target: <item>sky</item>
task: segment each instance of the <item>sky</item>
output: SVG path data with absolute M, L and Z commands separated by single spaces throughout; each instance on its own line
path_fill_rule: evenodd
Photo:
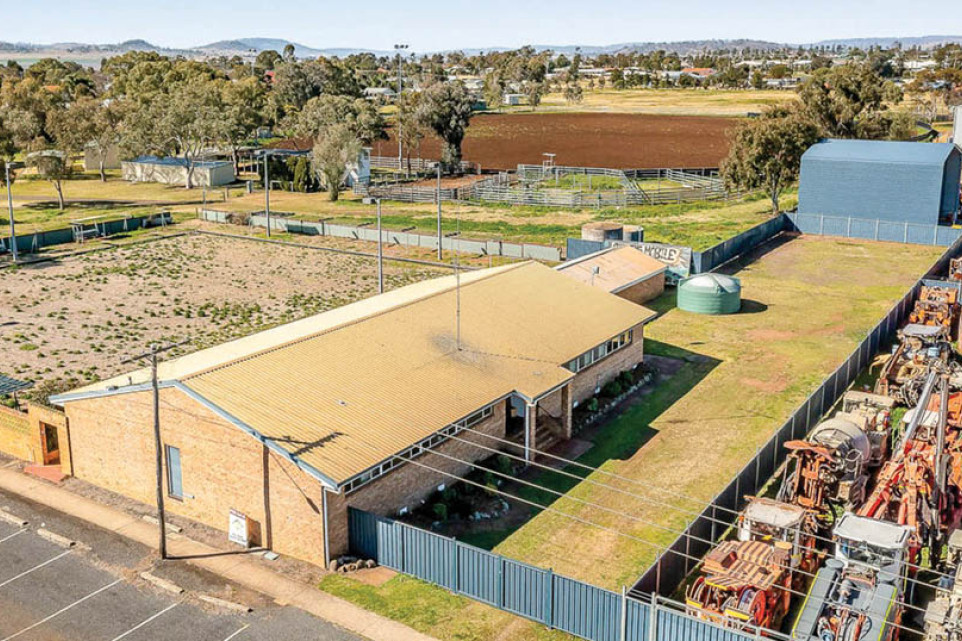
M 402 42 L 421 52 L 464 48 L 515 47 L 527 44 L 560 45 L 600 45 L 630 42 L 746 38 L 795 43 L 806 43 L 835 38 L 962 34 L 962 17 L 944 1 L 917 0 L 910 5 L 892 0 L 670 0 L 473 0 L 367 0 L 363 3 L 340 0 L 228 0 L 165 0 L 150 2 L 103 0 L 0 0 L 0 41 L 42 43 L 62 42 L 111 43 L 140 38 L 161 46 L 186 48 L 239 37 L 278 37 L 316 48 L 350 47 L 384 50 Z

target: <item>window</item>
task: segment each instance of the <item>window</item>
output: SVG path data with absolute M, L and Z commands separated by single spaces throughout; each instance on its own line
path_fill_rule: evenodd
M 633 336 L 633 330 L 629 330 L 595 347 L 567 363 L 565 366 L 570 371 L 577 373 L 583 370 L 614 352 L 622 348 L 631 343 Z
M 344 484 L 345 493 L 349 493 L 386 473 L 392 469 L 401 465 L 408 459 L 415 458 L 432 448 L 445 442 L 450 438 L 490 417 L 493 413 L 493 405 L 490 405 L 469 416 L 444 428 L 438 432 L 427 437 L 418 443 L 399 453 L 394 457 L 369 470 L 363 472 Z
M 165 446 L 168 476 L 168 493 L 171 497 L 181 499 L 184 497 L 183 490 L 181 459 L 180 449 L 172 446 Z

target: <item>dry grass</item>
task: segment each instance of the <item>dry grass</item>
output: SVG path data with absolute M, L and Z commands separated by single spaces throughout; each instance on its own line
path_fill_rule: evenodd
M 545 97 L 538 111 L 555 111 L 630 113 L 641 114 L 743 117 L 749 112 L 758 112 L 769 106 L 797 99 L 795 92 L 774 90 L 662 89 L 632 89 L 620 90 L 606 89 L 585 92 L 583 101 L 579 104 L 571 105 L 566 102 L 562 94 L 550 94 Z
M 0 370 L 9 375 L 34 380 L 73 378 L 86 381 L 113 376 L 130 367 L 119 362 L 153 340 L 191 338 L 184 351 L 190 351 L 352 302 L 376 293 L 376 263 L 371 259 L 208 236 L 184 236 L 77 256 L 56 262 L 0 271 L 0 307 L 5 311 L 0 329 Z M 386 267 L 386 284 L 389 289 L 442 274 L 442 270 L 390 262 Z
M 769 252 L 733 271 L 742 279 L 746 310 L 737 315 L 717 317 L 695 315 L 675 309 L 671 292 L 655 303 L 665 314 L 648 326 L 649 351 L 690 358 L 663 395 L 642 400 L 600 434 L 598 440 L 621 439 L 625 448 L 602 462 L 605 469 L 638 481 L 642 485 L 626 487 L 690 510 L 699 510 L 742 467 L 794 409 L 851 351 L 875 323 L 942 252 L 937 248 L 806 237 L 771 246 Z M 612 589 L 631 584 L 656 557 L 657 546 L 671 542 L 689 515 L 582 482 L 567 495 L 629 513 L 626 518 L 563 498 L 553 504 L 557 509 L 630 534 L 656 545 L 648 545 L 544 511 L 497 547 L 498 552 Z M 693 497 L 695 501 L 681 501 L 664 494 L 663 489 Z M 573 552 L 572 541 L 580 542 Z

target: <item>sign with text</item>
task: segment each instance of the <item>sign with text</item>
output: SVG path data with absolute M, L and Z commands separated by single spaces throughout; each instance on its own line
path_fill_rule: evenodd
M 245 547 L 249 547 L 250 541 L 250 535 L 249 520 L 246 515 L 234 509 L 230 509 L 228 535 L 231 542 L 241 545 Z
M 616 245 L 629 245 L 635 248 L 667 265 L 666 278 L 667 282 L 674 284 L 681 280 L 690 277 L 692 257 L 692 251 L 691 247 L 678 246 L 660 243 L 645 243 L 631 242 L 629 243 L 612 243 Z

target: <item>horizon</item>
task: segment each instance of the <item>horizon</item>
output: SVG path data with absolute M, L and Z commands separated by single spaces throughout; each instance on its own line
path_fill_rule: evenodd
M 0 32 L 0 42 L 47 45 L 66 43 L 109 45 L 137 39 L 168 49 L 191 49 L 221 41 L 260 38 L 282 39 L 313 49 L 359 49 L 390 52 L 395 42 L 407 43 L 415 53 L 476 49 L 515 49 L 525 45 L 552 47 L 599 47 L 640 42 L 667 43 L 712 40 L 756 40 L 797 46 L 832 40 L 907 38 L 953 35 L 962 31 L 962 20 L 944 20 L 936 27 L 927 13 L 945 7 L 929 0 L 921 0 L 909 16 L 892 0 L 850 2 L 841 7 L 827 0 L 813 0 L 801 12 L 790 2 L 765 3 L 736 0 L 722 7 L 704 0 L 692 0 L 680 14 L 675 3 L 657 0 L 642 8 L 625 0 L 608 0 L 590 15 L 584 15 L 583 4 L 567 0 L 537 0 L 521 4 L 504 0 L 489 0 L 480 10 L 476 3 L 424 0 L 415 11 L 380 0 L 375 0 L 366 8 L 372 15 L 359 20 L 356 8 L 341 6 L 291 6 L 270 8 L 270 24 L 265 25 L 263 5 L 249 0 L 213 0 L 202 6 L 175 0 L 161 6 L 108 8 L 93 0 L 15 4 L 2 0 L 0 7 L 9 24 L 17 24 L 15 37 Z

